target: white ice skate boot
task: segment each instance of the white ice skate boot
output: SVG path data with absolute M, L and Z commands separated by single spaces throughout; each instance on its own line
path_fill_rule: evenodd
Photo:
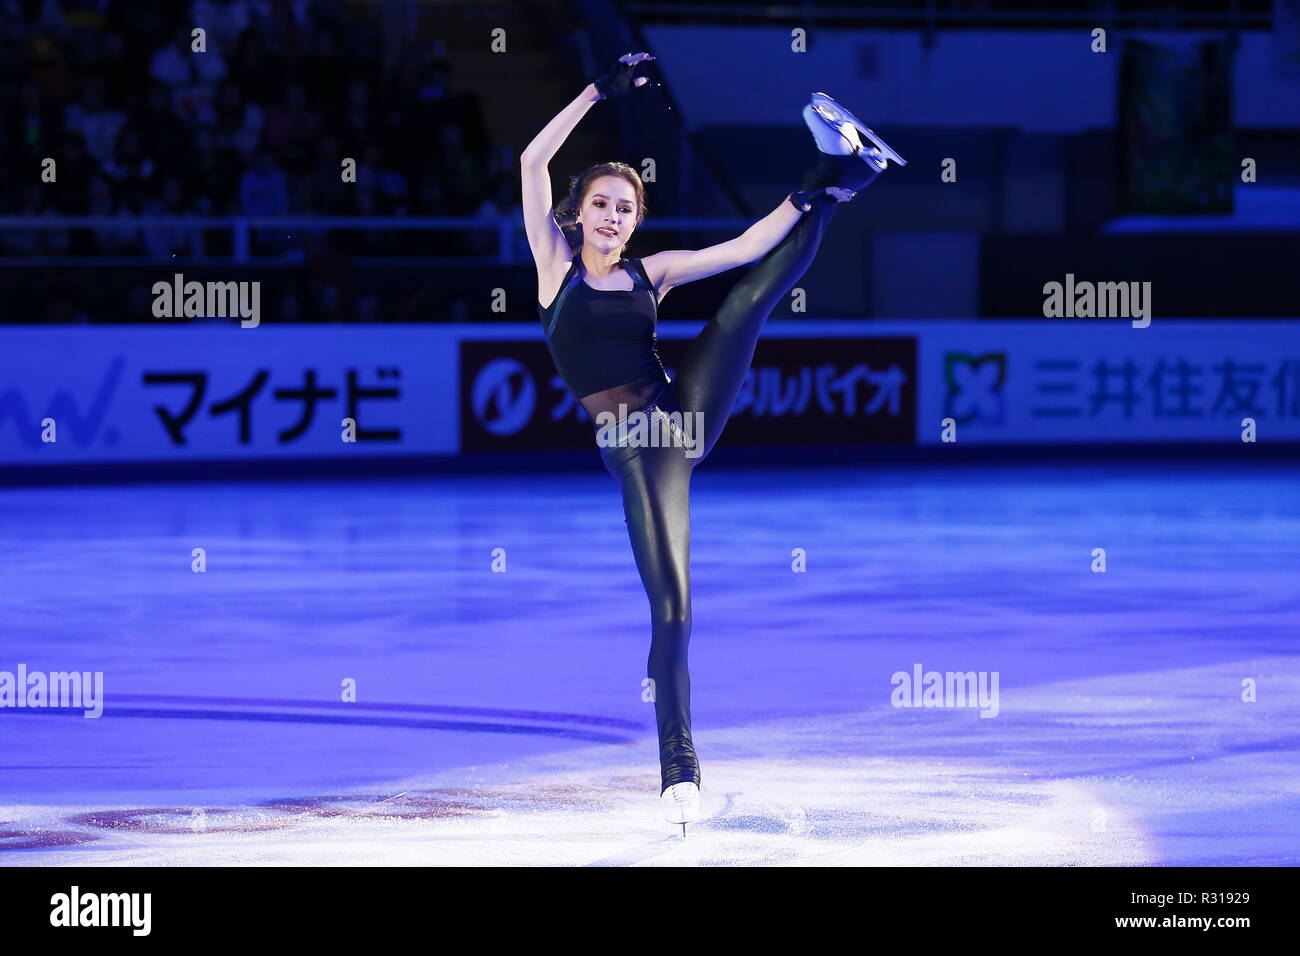
M 832 98 L 816 91 L 802 113 L 804 121 L 814 138 L 818 152 L 817 162 L 806 173 L 798 191 L 791 194 L 790 200 L 799 210 L 808 211 L 814 202 L 828 202 L 827 196 L 839 201 L 845 201 L 869 185 L 888 167 L 891 160 L 900 165 L 906 165 L 905 161 L 877 136 Z
M 661 793 L 661 803 L 666 820 L 671 823 L 681 825 L 685 836 L 685 824 L 697 820 L 700 812 L 700 790 L 696 783 L 688 781 L 671 785 Z
M 803 116 L 817 143 L 819 150 L 827 154 L 857 155 L 880 170 L 886 169 L 890 160 L 902 166 L 906 165 L 905 161 L 870 129 L 833 98 L 821 91 L 811 94 L 810 103 L 804 108 Z M 870 146 L 864 145 L 863 137 L 870 142 Z

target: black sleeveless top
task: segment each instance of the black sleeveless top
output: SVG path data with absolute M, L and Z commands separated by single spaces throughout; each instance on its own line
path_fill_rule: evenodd
M 538 306 L 539 315 L 556 368 L 577 399 L 611 388 L 667 379 L 656 349 L 657 296 L 640 260 L 624 258 L 619 262 L 633 278 L 632 290 L 596 290 L 586 284 L 580 254 L 575 256 L 556 297 L 549 307 Z

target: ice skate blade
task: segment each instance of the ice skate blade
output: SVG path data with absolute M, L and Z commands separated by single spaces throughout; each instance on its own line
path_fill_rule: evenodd
M 907 162 L 869 128 L 829 95 L 822 92 L 813 92 L 809 106 L 819 115 L 826 124 L 837 131 L 850 143 L 860 143 L 859 132 L 872 142 L 874 148 L 865 148 L 857 151 L 880 169 L 885 169 L 889 160 L 906 167 Z

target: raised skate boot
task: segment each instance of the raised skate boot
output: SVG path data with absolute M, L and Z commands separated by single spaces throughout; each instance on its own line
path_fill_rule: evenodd
M 890 160 L 905 166 L 905 161 L 872 131 L 827 94 L 816 91 L 801 114 L 814 137 L 819 151 L 818 163 L 806 174 L 797 198 L 806 201 L 805 193 L 836 187 L 856 192 L 866 187 L 886 168 Z

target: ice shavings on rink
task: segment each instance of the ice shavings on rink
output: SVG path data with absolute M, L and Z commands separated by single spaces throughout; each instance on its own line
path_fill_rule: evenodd
M 0 807 L 1 862 L 9 864 L 298 865 L 1121 865 L 1214 863 L 1300 864 L 1300 769 L 1293 732 L 1300 714 L 1300 665 L 1274 658 L 1193 671 L 1168 671 L 1048 685 L 1004 692 L 1002 717 L 982 720 L 975 711 L 887 709 L 736 727 L 699 734 L 706 771 L 702 821 L 689 827 L 687 839 L 658 817 L 657 779 L 626 745 L 605 745 L 394 782 L 388 790 L 280 798 L 257 806 L 121 808 Z M 1264 676 L 1271 700 L 1245 705 L 1232 690 L 1242 672 Z M 25 836 L 31 850 L 13 849 Z M 1203 693 L 1218 684 L 1222 696 Z

